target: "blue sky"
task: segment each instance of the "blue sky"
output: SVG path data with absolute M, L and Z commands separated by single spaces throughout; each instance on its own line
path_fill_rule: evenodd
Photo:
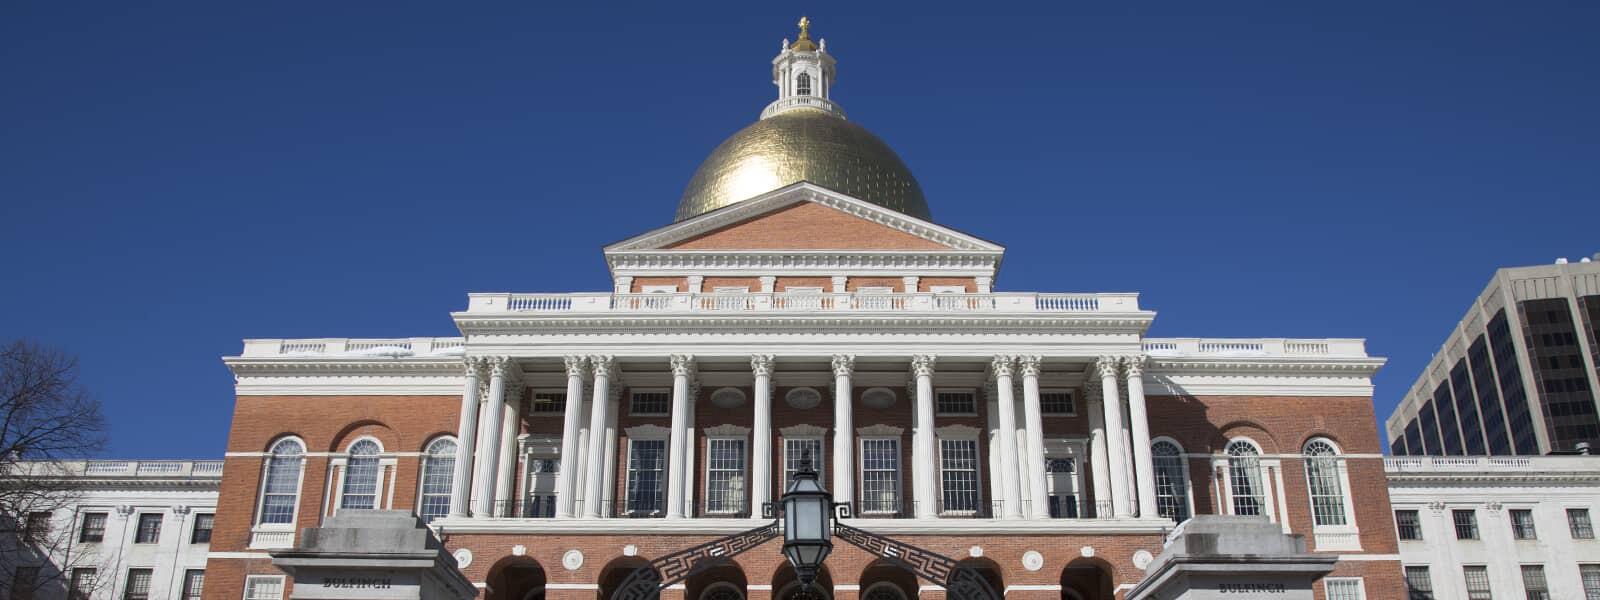
M 667 223 L 694 167 L 723 138 L 752 121 L 773 95 L 767 64 L 803 9 L 841 63 L 835 98 L 861 123 L 892 144 L 918 176 L 938 222 L 1008 245 L 999 290 L 1135 291 L 1159 314 L 1152 336 L 1368 337 L 1370 353 L 1391 358 L 1377 379 L 1377 418 L 1384 418 L 1496 268 L 1600 252 L 1600 125 L 1599 4 L 1588 2 L 1286 2 L 988 3 L 619 3 L 167 2 L 151 5 L 41 1 L 0 4 L 0 254 L 11 262 L 0 282 L 0 338 L 32 337 L 80 355 L 84 380 L 103 400 L 113 428 L 109 455 L 138 458 L 213 457 L 222 451 L 232 406 L 231 379 L 218 357 L 239 352 L 240 338 L 447 335 L 468 291 L 570 291 L 608 288 L 599 246 Z

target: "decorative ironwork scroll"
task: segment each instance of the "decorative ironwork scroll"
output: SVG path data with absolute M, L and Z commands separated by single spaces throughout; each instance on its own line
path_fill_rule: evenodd
M 613 600 L 653 600 L 659 598 L 661 590 L 715 566 L 725 563 L 733 557 L 760 545 L 780 535 L 779 522 L 774 522 L 656 558 L 646 566 L 638 568 L 622 582 L 612 596 Z
M 943 555 L 897 540 L 872 533 L 835 521 L 834 536 L 869 553 L 910 570 L 919 577 L 943 586 L 946 591 L 946 597 L 951 600 L 999 600 L 1000 596 L 979 572 Z

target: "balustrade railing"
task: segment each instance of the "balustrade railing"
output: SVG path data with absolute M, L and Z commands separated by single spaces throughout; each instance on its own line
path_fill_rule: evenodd
M 566 312 L 677 312 L 828 311 L 1031 312 L 1063 313 L 1139 312 L 1136 294 L 1117 293 L 1089 294 L 1006 292 L 984 293 L 821 292 L 807 290 L 803 292 L 688 293 L 684 292 L 642 293 L 506 294 L 472 294 L 468 312 L 507 312 L 530 313 Z

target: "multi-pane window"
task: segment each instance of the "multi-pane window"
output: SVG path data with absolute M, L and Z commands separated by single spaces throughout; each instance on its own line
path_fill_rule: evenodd
M 1318 526 L 1342 526 L 1347 524 L 1344 493 L 1340 471 L 1340 461 L 1334 448 L 1327 441 L 1318 439 L 1310 442 L 1304 448 L 1306 471 L 1310 492 L 1314 524 Z
M 630 447 L 627 480 L 626 510 L 632 516 L 650 516 L 658 514 L 663 510 L 664 491 L 663 486 L 666 458 L 666 440 L 630 440 Z
M 1404 577 L 1408 592 L 1409 600 L 1434 600 L 1430 572 L 1428 566 L 1405 566 L 1404 571 Z
M 205 570 L 198 570 L 192 569 L 185 571 L 184 580 L 181 599 L 186 600 L 200 600 L 203 594 L 205 574 Z
M 455 455 L 458 449 L 457 442 L 452 438 L 440 438 L 430 443 L 426 449 L 422 467 L 421 497 L 419 501 L 419 515 L 426 523 L 449 514 L 454 475 Z
M 263 488 L 262 505 L 259 520 L 260 524 L 288 525 L 293 522 L 296 500 L 298 495 L 304 456 L 303 446 L 296 440 L 287 439 L 278 442 L 272 447 Z
M 79 538 L 79 542 L 86 543 L 102 542 L 104 538 L 107 518 L 107 513 L 85 513 L 80 530 Z
M 1420 522 L 1419 513 L 1417 510 L 1396 510 L 1395 514 L 1398 536 L 1400 540 L 1422 540 L 1422 530 Z
M 282 600 L 284 581 L 283 576 L 248 576 L 246 580 L 244 600 Z
M 1536 530 L 1532 511 L 1528 509 L 1511 509 L 1509 514 L 1514 537 L 1519 540 L 1531 540 L 1536 539 Z
M 804 462 L 809 459 L 811 468 L 817 473 L 819 481 L 827 481 L 824 472 L 825 463 L 824 458 L 823 440 L 819 438 L 784 438 L 784 456 L 785 470 L 783 479 L 780 485 L 792 480 L 793 474 L 800 471 Z
M 1486 567 L 1481 565 L 1463 566 L 1465 584 L 1468 595 L 1466 600 L 1492 600 L 1492 594 L 1488 575 Z
M 214 513 L 200 513 L 195 516 L 193 531 L 191 533 L 191 544 L 206 544 L 210 543 L 214 526 Z
M 812 91 L 811 84 L 811 78 L 809 74 L 805 73 L 800 73 L 796 79 L 796 94 L 802 96 L 811 95 Z
M 527 465 L 528 478 L 527 487 L 527 502 L 520 516 L 528 518 L 551 518 L 555 516 L 556 508 L 556 481 L 561 469 L 561 461 L 553 456 L 528 458 Z
M 1248 441 L 1236 440 L 1227 444 L 1229 480 L 1232 507 L 1234 515 L 1265 515 L 1265 499 L 1261 465 L 1259 459 L 1259 450 Z
M 149 600 L 152 575 L 152 569 L 129 569 L 122 600 Z
M 1551 600 L 1548 585 L 1542 565 L 1521 565 L 1521 575 L 1526 596 L 1526 600 Z
M 67 600 L 88 600 L 95 587 L 97 572 L 96 568 L 76 568 L 72 570 L 68 585 Z
M 940 446 L 942 504 L 939 512 L 974 513 L 980 509 L 977 441 L 972 439 L 941 439 Z
M 708 513 L 725 514 L 745 511 L 745 493 L 746 441 L 741 438 L 709 438 L 707 448 L 707 485 L 706 509 Z
M 532 394 L 530 409 L 533 414 L 556 414 L 563 413 L 565 409 L 566 397 L 565 392 L 536 392 Z
M 362 439 L 351 445 L 346 463 L 340 505 L 340 509 L 376 509 L 377 505 L 380 466 L 379 461 L 380 448 L 376 442 L 370 439 Z
M 39 585 L 38 577 L 40 568 L 35 566 L 20 566 L 15 569 L 10 586 L 10 600 L 32 600 Z
M 162 527 L 163 515 L 159 513 L 144 513 L 139 515 L 138 519 L 135 539 L 135 543 L 158 543 Z
M 967 390 L 960 390 L 950 391 L 942 390 L 936 393 L 936 415 L 970 415 L 976 413 L 976 397 L 973 391 Z
M 1331 578 L 1324 578 L 1325 593 L 1327 600 L 1365 600 L 1363 580 L 1359 578 Z
M 861 439 L 861 464 L 862 472 L 861 513 L 893 513 L 899 509 L 900 461 L 899 440 L 891 438 Z
M 1600 600 L 1600 564 L 1583 564 L 1579 566 L 1582 586 L 1585 593 L 1585 600 Z
M 1040 410 L 1043 415 L 1070 415 L 1075 414 L 1075 403 L 1071 391 L 1042 391 L 1040 395 Z
M 1046 484 L 1048 488 L 1048 513 L 1051 518 L 1078 518 L 1080 514 L 1078 502 L 1076 471 L 1076 461 L 1071 458 L 1047 458 L 1046 463 Z
M 45 511 L 30 512 L 27 516 L 24 528 L 24 538 L 28 541 L 35 544 L 46 544 L 50 535 L 52 513 Z
M 1159 440 L 1152 444 L 1152 450 L 1158 515 L 1181 523 L 1189 518 L 1188 483 L 1184 459 L 1181 449 L 1174 443 L 1164 440 Z
M 630 409 L 630 414 L 635 416 L 648 415 L 665 415 L 669 413 L 671 400 L 670 393 L 665 391 L 636 391 L 631 394 Z
M 1479 538 L 1477 522 L 1475 511 L 1471 509 L 1453 510 L 1452 515 L 1456 538 L 1460 540 L 1475 540 Z
M 1594 539 L 1595 535 L 1590 515 L 1589 510 L 1584 508 L 1570 508 L 1566 510 L 1571 534 L 1573 539 Z

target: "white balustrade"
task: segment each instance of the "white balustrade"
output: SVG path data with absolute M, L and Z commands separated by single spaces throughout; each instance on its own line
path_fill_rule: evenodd
M 1600 456 L 1576 455 L 1556 455 L 1552 456 L 1487 456 L 1465 457 L 1431 456 L 1389 457 L 1384 459 L 1385 470 L 1392 473 L 1447 472 L 1505 472 L 1524 473 L 1540 471 L 1572 472 L 1579 471 L 1593 471 L 1600 468 Z

